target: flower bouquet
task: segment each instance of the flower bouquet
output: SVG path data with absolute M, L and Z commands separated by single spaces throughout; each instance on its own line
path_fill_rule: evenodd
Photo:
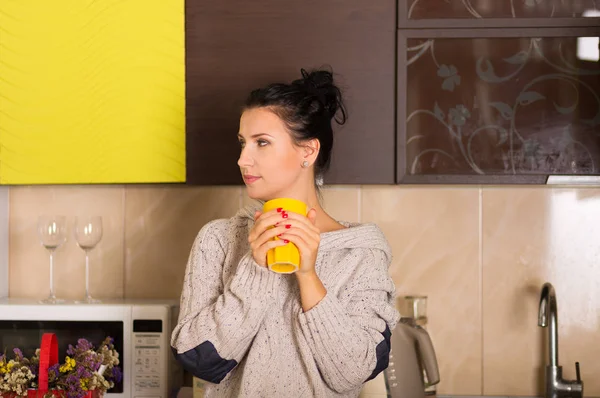
M 85 339 L 79 339 L 76 346 L 69 345 L 64 363 L 58 363 L 58 348 L 56 336 L 50 332 L 43 335 L 41 349 L 36 350 L 35 355 L 31 358 L 24 357 L 20 349 L 14 348 L 14 358 L 10 359 L 6 354 L 0 355 L 0 397 L 5 398 L 30 397 L 43 398 L 95 398 L 100 397 L 116 383 L 121 382 L 122 374 L 119 366 L 119 355 L 114 347 L 112 338 L 107 337 L 96 350 L 91 343 Z

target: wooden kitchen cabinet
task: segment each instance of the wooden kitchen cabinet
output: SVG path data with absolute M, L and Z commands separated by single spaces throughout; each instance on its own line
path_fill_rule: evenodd
M 335 141 L 330 172 L 325 176 L 325 184 L 393 184 L 395 180 L 395 104 L 396 0 L 288 0 L 232 0 L 225 2 L 217 0 L 186 1 L 186 123 L 187 183 L 197 185 L 242 184 L 237 162 L 239 147 L 236 136 L 238 130 L 241 104 L 252 89 L 274 82 L 288 82 L 301 76 L 299 68 L 330 66 L 343 89 L 349 114 L 348 122 L 341 128 L 334 123 Z
M 598 131 L 600 124 L 600 64 L 597 60 L 597 28 L 585 27 L 569 28 L 469 29 L 399 29 L 398 34 L 398 183 L 544 184 L 568 175 L 575 183 L 579 177 L 600 176 L 600 142 Z M 591 53 L 585 53 L 586 40 L 592 40 Z

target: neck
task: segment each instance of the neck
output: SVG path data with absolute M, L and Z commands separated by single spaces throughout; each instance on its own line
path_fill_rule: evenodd
M 286 195 L 289 197 L 300 200 L 307 204 L 307 210 L 314 209 L 316 212 L 315 226 L 322 232 L 326 232 L 338 229 L 342 227 L 339 223 L 328 214 L 326 212 L 322 207 L 317 194 L 317 190 L 314 184 L 310 184 L 310 189 L 302 194 L 292 195 Z
M 296 187 L 277 194 L 276 197 L 285 197 L 294 199 L 299 200 L 307 204 L 308 208 L 309 209 L 313 208 L 318 211 L 322 210 L 319 202 L 316 188 L 314 184 L 310 184 L 308 189 L 306 188 L 307 184 L 302 187 Z
M 315 209 L 316 213 L 316 225 L 321 231 L 330 230 L 332 222 L 336 222 L 323 210 L 319 201 L 316 188 L 312 178 L 309 180 L 301 179 L 294 186 L 284 192 L 280 192 L 276 197 L 286 197 L 296 199 L 302 201 L 307 204 L 307 210 Z

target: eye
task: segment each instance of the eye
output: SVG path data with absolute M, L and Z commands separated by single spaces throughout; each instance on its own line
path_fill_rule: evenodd
M 269 142 L 263 139 L 259 139 L 258 138 L 257 143 L 259 147 L 263 147 L 269 144 Z
M 240 139 L 238 141 L 241 148 L 242 148 L 246 145 L 245 144 L 244 140 Z

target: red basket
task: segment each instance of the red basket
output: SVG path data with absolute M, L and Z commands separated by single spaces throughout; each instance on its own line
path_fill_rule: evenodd
M 48 368 L 58 363 L 58 346 L 56 334 L 51 333 L 45 333 L 42 337 L 40 355 L 38 382 L 38 389 L 29 389 L 27 396 L 29 398 L 42 398 L 46 394 L 51 393 L 53 397 L 66 398 L 66 392 L 62 390 L 48 390 Z M 84 398 L 97 398 L 103 396 L 96 391 L 88 391 Z

